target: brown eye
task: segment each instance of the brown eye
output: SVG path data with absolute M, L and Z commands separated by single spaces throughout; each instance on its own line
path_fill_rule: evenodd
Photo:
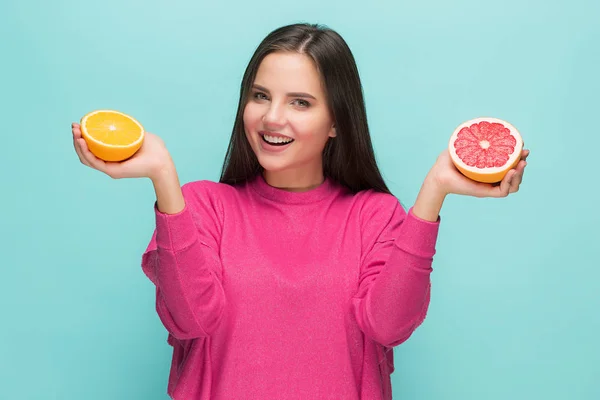
M 260 92 L 256 92 L 253 94 L 253 98 L 257 100 L 266 100 L 268 99 L 266 95 L 264 93 Z
M 306 108 L 310 107 L 310 103 L 308 101 L 301 99 L 298 99 L 294 100 L 294 103 L 300 107 L 305 108 Z

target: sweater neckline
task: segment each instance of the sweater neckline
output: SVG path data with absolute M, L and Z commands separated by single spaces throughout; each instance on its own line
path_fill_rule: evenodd
M 312 189 L 302 192 L 294 192 L 272 186 L 267 183 L 262 173 L 260 173 L 249 183 L 253 190 L 263 197 L 279 203 L 292 204 L 307 204 L 320 201 L 330 195 L 333 189 L 333 183 L 329 177 L 325 177 L 324 181 L 318 186 Z

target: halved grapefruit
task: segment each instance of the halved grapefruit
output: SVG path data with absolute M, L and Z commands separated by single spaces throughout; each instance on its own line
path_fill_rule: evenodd
M 455 129 L 449 141 L 449 151 L 451 159 L 458 170 L 467 177 L 478 182 L 493 183 L 500 182 L 509 170 L 516 167 L 520 160 L 523 147 L 523 139 L 517 129 L 509 123 L 501 119 L 490 117 L 481 117 L 464 122 Z
M 122 112 L 114 110 L 95 110 L 83 116 L 80 123 L 82 136 L 85 140 L 90 151 L 97 157 L 105 161 L 122 161 L 130 157 L 137 152 L 142 145 L 144 139 L 145 133 L 143 126 L 134 118 Z

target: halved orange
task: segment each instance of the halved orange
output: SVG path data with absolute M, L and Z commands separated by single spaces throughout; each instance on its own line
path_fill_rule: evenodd
M 462 174 L 471 179 L 479 182 L 492 183 L 500 182 L 510 169 L 515 168 L 521 159 L 523 147 L 523 140 L 520 133 L 513 125 L 501 119 L 490 117 L 481 117 L 464 122 L 455 129 L 450 139 L 448 148 L 453 163 Z
M 102 109 L 90 112 L 83 116 L 80 123 L 82 136 L 85 140 L 90 151 L 97 157 L 106 161 L 122 161 L 130 157 L 136 153 L 142 145 L 145 135 L 145 131 L 142 125 L 136 119 L 131 116 L 119 111 Z

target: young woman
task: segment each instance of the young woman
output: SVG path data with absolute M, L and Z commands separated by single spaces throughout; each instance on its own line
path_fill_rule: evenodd
M 453 166 L 446 150 L 441 153 L 425 179 L 414 206 L 406 212 L 384 183 L 374 158 L 358 72 L 349 48 L 337 32 L 316 26 L 299 24 L 282 27 L 269 34 L 258 47 L 247 68 L 242 81 L 239 106 L 220 182 L 196 181 L 180 186 L 176 169 L 162 140 L 149 132 L 140 151 L 128 161 L 108 164 L 94 157 L 87 149 L 78 124 L 72 124 L 74 147 L 82 163 L 116 178 L 148 177 L 157 193 L 154 208 L 156 228 L 142 259 L 143 270 L 156 287 L 156 310 L 167 331 L 173 353 L 168 392 L 173 399 L 337 399 L 391 399 L 390 375 L 394 369 L 392 348 L 407 340 L 425 318 L 430 299 L 430 278 L 442 204 L 447 194 L 502 197 L 519 190 L 528 152 L 524 150 L 521 163 L 497 186 L 477 183 L 462 176 Z

